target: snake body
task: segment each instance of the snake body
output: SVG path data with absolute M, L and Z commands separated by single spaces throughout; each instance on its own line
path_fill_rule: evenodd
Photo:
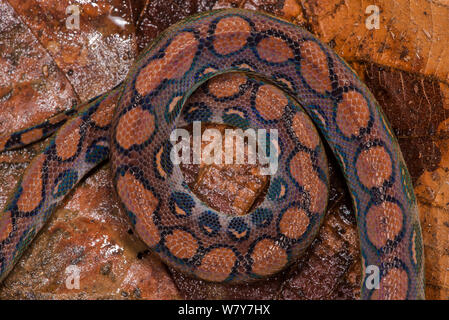
M 361 245 L 362 279 L 361 296 L 365 299 L 424 299 L 422 239 L 417 206 L 411 181 L 398 144 L 387 121 L 374 97 L 343 60 L 311 34 L 297 26 L 265 14 L 237 9 L 207 12 L 187 19 L 171 27 L 154 41 L 137 59 L 124 82 L 113 90 L 88 102 L 60 128 L 42 152 L 31 162 L 0 215 L 0 281 L 6 276 L 58 204 L 86 173 L 109 157 L 112 163 L 112 175 L 115 189 L 139 237 L 168 264 L 186 273 L 209 281 L 226 282 L 248 281 L 274 274 L 294 261 L 310 244 L 319 228 L 326 208 L 328 189 L 328 175 L 325 155 L 315 125 L 334 153 L 341 167 L 354 203 Z M 242 128 L 277 128 L 279 132 L 279 170 L 272 176 L 267 196 L 254 210 L 243 216 L 234 216 L 221 213 L 207 206 L 188 188 L 179 167 L 170 161 L 171 145 L 169 138 L 172 131 L 195 121 L 217 123 Z M 0 139 L 0 147 L 5 149 L 21 146 L 23 142 L 50 133 L 53 123 L 49 123 Z M 225 78 L 219 87 L 208 86 L 206 92 L 194 92 L 199 86 L 215 77 Z M 380 270 L 378 287 L 369 286 L 372 266 Z

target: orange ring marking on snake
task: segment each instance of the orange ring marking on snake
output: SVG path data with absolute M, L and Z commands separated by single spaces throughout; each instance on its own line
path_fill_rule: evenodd
M 161 146 L 158 152 L 157 152 L 155 157 L 156 165 L 157 170 L 160 176 L 165 179 L 167 176 L 167 174 L 163 168 L 161 161 L 162 158 L 161 158 L 164 151 L 164 146 Z
M 288 208 L 283 215 L 281 220 L 279 224 L 280 232 L 286 236 L 291 239 L 297 239 L 303 235 L 307 228 L 310 222 L 310 220 L 304 210 L 296 207 Z
M 262 239 L 256 244 L 252 253 L 251 257 L 253 261 L 252 268 L 252 272 L 260 276 L 267 276 L 275 273 L 279 271 L 287 264 L 288 260 L 287 253 L 272 240 L 270 239 Z
M 170 111 L 168 112 L 172 112 L 174 110 L 178 103 L 182 98 L 182 96 L 177 96 L 173 98 L 172 98 L 171 102 L 170 102 L 168 110 Z
M 12 223 L 11 211 L 10 213 L 9 211 L 5 213 L 0 217 L 0 241 L 4 241 L 9 235 L 13 228 Z
M 390 156 L 384 148 L 385 147 L 377 146 L 371 148 L 367 150 L 363 150 L 360 154 L 356 162 L 356 167 L 358 176 L 363 185 L 369 188 L 377 187 L 381 187 L 385 181 L 389 179 L 392 173 L 392 164 Z
M 241 239 L 245 237 L 247 235 L 248 231 L 249 230 L 244 230 L 241 232 L 236 231 L 238 230 L 233 229 L 231 230 L 230 231 L 236 239 Z M 240 209 L 237 203 L 237 205 L 234 204 L 234 207 L 236 207 Z
M 309 154 L 299 150 L 291 160 L 290 165 L 290 172 L 292 176 L 299 185 L 303 187 L 306 192 L 308 192 L 310 199 L 310 210 L 313 212 L 320 212 L 325 209 L 327 201 L 327 191 L 323 191 L 327 189 L 325 183 L 319 178 L 318 173 L 314 171 L 312 161 Z
M 277 81 L 278 81 L 286 86 L 289 90 L 293 91 L 294 89 L 292 83 L 288 79 L 282 78 L 278 78 Z
M 22 182 L 23 189 L 17 202 L 18 209 L 22 212 L 29 212 L 33 210 L 38 206 L 42 199 L 42 191 L 43 183 L 42 181 L 43 165 L 46 159 L 45 154 L 40 154 L 35 158 L 27 169 L 23 177 Z
M 315 129 L 315 128 L 308 117 L 304 112 L 297 112 L 294 116 L 292 120 L 292 128 L 295 135 L 299 141 L 301 143 L 309 149 L 314 150 L 319 144 L 320 138 Z
M 118 194 L 122 200 L 126 208 L 132 212 L 136 213 L 140 217 L 145 217 L 144 221 L 138 220 L 137 224 L 141 227 L 141 231 L 147 229 L 148 231 L 150 241 L 150 245 L 155 245 L 160 239 L 159 233 L 152 219 L 152 215 L 156 209 L 159 203 L 159 201 L 155 195 L 150 190 L 146 189 L 142 183 L 135 178 L 133 174 L 127 172 L 122 176 L 121 174 L 119 177 L 116 185 Z
M 226 55 L 235 52 L 239 50 L 246 45 L 251 30 L 250 26 L 247 21 L 239 17 L 228 17 L 220 20 L 217 25 L 215 31 L 215 39 L 213 45 L 216 52 L 222 55 Z M 236 30 L 240 30 L 237 32 L 229 34 L 228 29 Z
M 264 60 L 275 63 L 279 63 L 284 62 L 290 59 L 295 58 L 293 52 L 286 42 L 278 38 L 273 37 L 269 37 L 261 40 L 258 45 L 257 48 L 260 57 Z
M 236 255 L 231 249 L 227 248 L 215 248 L 211 250 L 202 258 L 201 265 L 198 266 L 196 272 L 197 276 L 209 281 L 216 281 L 220 282 L 228 278 L 235 264 L 236 260 Z
M 398 235 L 402 229 L 403 223 L 403 214 L 401 208 L 396 203 L 388 202 L 384 202 L 377 206 L 372 206 L 369 210 L 366 217 L 367 235 L 370 241 L 379 249 L 387 244 L 388 239 L 389 240 L 393 241 Z
M 309 192 L 310 198 L 310 212 L 317 213 L 322 212 L 326 209 L 328 193 L 325 183 L 321 180 L 317 174 L 311 177 L 310 185 L 307 185 L 304 189 Z
M 392 300 L 402 300 L 406 299 L 407 295 L 408 287 L 408 276 L 405 270 L 394 268 L 389 270 L 387 274 L 381 278 L 381 280 L 379 284 L 380 288 L 374 291 L 372 297 L 373 300 L 383 299 Z
M 66 160 L 72 157 L 76 154 L 78 147 L 79 142 L 81 138 L 80 131 L 80 127 L 84 121 L 80 118 L 77 118 L 69 122 L 61 128 L 57 135 L 55 139 L 56 150 L 57 154 L 62 160 Z
M 143 110 L 140 106 L 126 112 L 120 119 L 117 128 L 116 135 L 116 139 L 122 148 L 126 149 L 130 149 L 134 145 L 138 145 L 143 143 L 149 139 L 154 132 L 155 128 L 155 122 L 154 115 L 147 110 Z
M 105 127 L 111 124 L 114 114 L 113 110 L 115 109 L 116 100 L 116 96 L 115 95 L 111 95 L 101 102 L 96 111 L 92 114 L 91 118 L 95 125 L 99 126 L 100 127 Z
M 238 68 L 244 70 L 254 71 L 252 67 L 249 65 L 245 63 L 244 63 L 237 65 Z
M 370 115 L 369 107 L 364 97 L 359 93 L 354 91 L 350 91 L 343 94 L 343 100 L 338 104 L 337 111 L 336 121 L 339 128 L 346 137 L 350 137 L 353 135 L 358 136 L 360 132 L 360 129 L 365 128 L 368 126 Z
M 183 76 L 190 67 L 192 63 L 198 46 L 198 42 L 192 32 L 185 32 L 178 35 L 170 44 L 165 51 L 164 57 L 152 61 L 141 70 L 136 80 L 136 88 L 140 95 L 146 95 L 152 91 L 161 83 L 163 79 L 171 79 Z M 162 73 L 162 69 L 164 69 L 164 73 Z
M 301 71 L 304 78 L 309 86 L 316 91 L 322 93 L 332 90 L 332 86 L 330 78 L 329 70 L 327 62 L 327 58 L 325 54 L 321 49 L 319 45 L 313 41 L 307 41 L 301 44 L 300 49 L 302 58 L 301 67 Z
M 173 255 L 180 259 L 185 259 L 192 258 L 198 250 L 199 246 L 198 241 L 189 233 L 181 230 L 175 229 L 173 232 L 165 237 L 165 245 Z
M 271 85 L 262 85 L 258 90 L 256 96 L 255 102 L 255 106 L 258 111 L 262 117 L 266 120 L 275 120 L 280 118 L 284 112 L 285 107 L 288 105 L 288 99 L 282 91 L 276 87 Z
M 153 247 L 158 244 L 160 240 L 160 236 L 157 228 L 152 220 L 151 216 L 142 221 L 138 219 L 136 222 L 135 228 L 138 233 L 141 238 L 148 246 Z
M 211 79 L 208 83 L 208 88 L 209 92 L 217 98 L 229 97 L 239 93 L 241 85 L 245 84 L 247 81 L 247 77 L 242 74 L 225 74 L 219 78 L 215 78 Z

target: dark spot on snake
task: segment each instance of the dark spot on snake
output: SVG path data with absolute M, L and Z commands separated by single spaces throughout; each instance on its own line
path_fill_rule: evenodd
M 204 234 L 210 237 L 214 237 L 219 234 L 217 233 L 220 231 L 221 227 L 218 215 L 215 212 L 211 211 L 206 211 L 201 214 L 199 221 L 200 228 Z
M 273 214 L 271 210 L 267 208 L 257 208 L 252 215 L 252 221 L 257 227 L 261 228 L 266 227 L 270 225 L 273 218 Z
M 273 201 L 278 201 L 283 199 L 287 196 L 288 190 L 288 185 L 282 178 L 278 177 L 271 182 L 270 187 L 268 191 L 268 198 Z
M 78 179 L 78 172 L 70 169 L 63 172 L 59 175 L 55 181 L 54 190 L 53 188 L 53 193 L 52 193 L 54 198 L 58 198 L 64 195 L 69 191 L 71 190 L 75 183 L 77 183 Z
M 241 218 L 233 218 L 229 224 L 228 229 L 228 235 L 233 241 L 240 242 L 248 239 L 250 235 L 250 229 L 246 222 Z
M 212 115 L 212 112 L 206 104 L 202 102 L 200 102 L 196 103 L 190 104 L 185 107 L 185 111 L 183 116 L 185 121 L 189 123 L 191 123 L 195 121 L 203 121 L 205 122 L 209 120 Z
M 192 210 L 195 206 L 195 202 L 193 198 L 189 195 L 187 193 L 177 192 L 173 192 L 171 196 L 170 195 L 169 206 L 171 211 L 176 217 L 181 218 L 185 218 L 191 215 L 192 214 Z

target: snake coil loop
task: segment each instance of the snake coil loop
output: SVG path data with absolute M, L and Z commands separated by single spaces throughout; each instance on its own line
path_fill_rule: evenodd
M 137 59 L 124 83 L 108 93 L 89 102 L 59 130 L 44 151 L 32 161 L 0 216 L 0 279 L 4 278 L 56 206 L 86 173 L 110 155 L 115 189 L 139 237 L 168 264 L 184 272 L 210 281 L 231 282 L 258 279 L 278 272 L 296 259 L 308 246 L 316 235 L 326 209 L 328 190 L 328 172 L 325 152 L 315 125 L 337 158 L 353 200 L 360 238 L 363 272 L 362 299 L 411 299 L 424 298 L 422 238 L 416 201 L 408 172 L 396 140 L 387 121 L 374 97 L 343 60 L 311 34 L 297 26 L 265 14 L 237 9 L 213 11 L 189 18 L 168 29 Z M 173 130 L 198 122 L 235 126 L 243 130 L 250 128 L 277 129 L 279 140 L 277 146 L 278 170 L 272 175 L 266 198 L 251 213 L 241 216 L 224 214 L 206 205 L 189 189 L 179 166 L 172 163 L 170 136 Z M 380 272 L 379 288 L 373 288 L 366 284 L 369 276 L 364 270 L 369 266 L 376 266 Z M 242 201 L 261 185 L 247 185 L 236 200 Z M 15 146 L 13 140 L 4 146 Z

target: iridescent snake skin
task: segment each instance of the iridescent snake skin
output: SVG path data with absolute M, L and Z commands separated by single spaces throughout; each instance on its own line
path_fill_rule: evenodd
M 225 282 L 249 281 L 271 275 L 286 267 L 302 254 L 315 237 L 326 210 L 328 190 L 328 172 L 326 158 L 316 126 L 338 160 L 353 200 L 361 246 L 362 272 L 361 299 L 423 299 L 424 294 L 422 237 L 416 201 L 410 177 L 397 142 L 387 121 L 374 97 L 343 60 L 310 33 L 292 24 L 262 13 L 232 9 L 207 12 L 187 19 L 171 27 L 156 39 L 138 58 L 123 83 L 111 91 L 86 103 L 58 131 L 41 153 L 31 162 L 0 215 L 0 280 L 4 279 L 55 208 L 87 172 L 109 157 L 112 162 L 112 175 L 115 189 L 139 237 L 166 263 L 185 273 L 208 281 Z M 277 128 L 279 132 L 279 169 L 271 178 L 267 196 L 255 209 L 243 216 L 234 216 L 221 213 L 207 206 L 188 188 L 178 165 L 174 165 L 169 157 L 172 146 L 169 139 L 171 131 L 195 121 L 224 124 L 242 128 Z M 0 139 L 0 150 L 16 148 L 50 134 L 75 112 L 70 112 L 39 125 Z M 373 265 L 380 271 L 379 287 L 368 286 L 370 271 Z M 198 87 L 213 77 L 221 77 L 222 85 Z

